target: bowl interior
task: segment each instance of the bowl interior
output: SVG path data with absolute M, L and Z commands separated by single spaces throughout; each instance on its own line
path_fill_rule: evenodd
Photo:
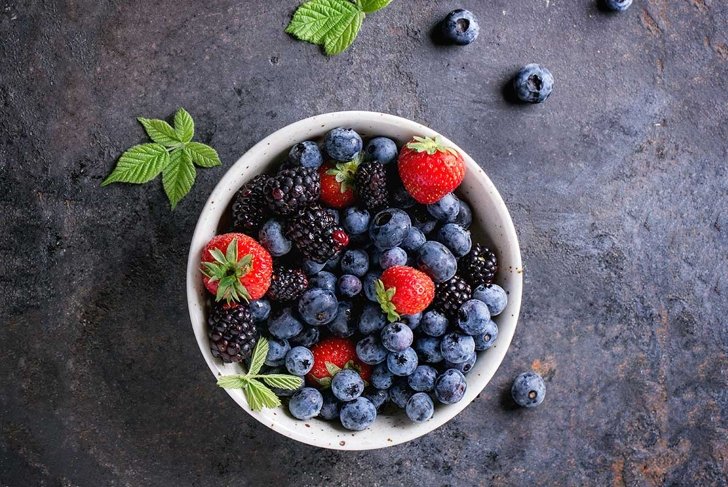
M 437 405 L 434 417 L 428 422 L 417 424 L 410 422 L 403 413 L 379 416 L 371 428 L 355 433 L 344 430 L 337 423 L 315 419 L 303 422 L 290 416 L 284 408 L 251 412 L 241 390 L 226 390 L 235 401 L 252 416 L 268 427 L 295 440 L 325 448 L 356 450 L 380 448 L 402 443 L 426 434 L 445 423 L 467 406 L 483 389 L 494 374 L 504 357 L 515 331 L 521 302 L 522 274 L 520 251 L 514 227 L 505 205 L 493 184 L 475 161 L 444 136 L 446 143 L 460 150 L 465 159 L 467 169 L 465 178 L 457 193 L 471 205 L 473 212 L 473 240 L 485 243 L 498 255 L 499 267 L 496 282 L 509 293 L 509 303 L 503 313 L 494 318 L 499 328 L 499 335 L 495 345 L 490 350 L 480 352 L 475 366 L 467 376 L 468 388 L 464 400 L 452 405 Z M 300 141 L 320 138 L 330 129 L 341 126 L 353 128 L 365 138 L 377 135 L 389 136 L 401 145 L 415 136 L 430 136 L 441 135 L 428 128 L 408 120 L 390 115 L 370 112 L 338 112 L 312 117 L 292 124 L 272 134 L 253 147 L 232 166 L 217 185 L 202 211 L 191 244 L 187 273 L 188 306 L 194 333 L 203 356 L 215 376 L 242 373 L 243 369 L 238 365 L 225 364 L 212 357 L 207 336 L 205 304 L 207 297 L 198 269 L 200 256 L 205 244 L 217 233 L 225 230 L 228 208 L 237 189 L 257 174 L 272 171 L 285 155 L 291 146 Z

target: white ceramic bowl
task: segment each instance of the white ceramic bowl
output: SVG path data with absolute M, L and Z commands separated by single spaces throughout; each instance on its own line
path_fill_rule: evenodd
M 437 404 L 434 417 L 429 421 L 419 424 L 410 422 L 403 413 L 379 416 L 371 428 L 355 433 L 345 430 L 335 422 L 319 420 L 300 421 L 288 414 L 284 407 L 256 412 L 251 411 L 241 390 L 225 390 L 251 416 L 273 430 L 295 440 L 319 447 L 344 450 L 365 450 L 393 446 L 419 437 L 446 423 L 466 407 L 485 387 L 503 360 L 516 328 L 522 293 L 522 264 L 517 236 L 506 206 L 494 185 L 473 159 L 443 135 L 444 142 L 462 152 L 466 165 L 466 176 L 458 192 L 473 208 L 473 240 L 484 242 L 496 252 L 500 264 L 496 282 L 509 293 L 508 307 L 495 319 L 499 328 L 499 335 L 493 348 L 480 353 L 474 368 L 467 376 L 468 387 L 464 399 L 453 405 Z M 377 135 L 387 136 L 402 144 L 416 136 L 434 136 L 440 134 L 413 121 L 383 113 L 350 111 L 319 115 L 288 125 L 262 140 L 242 156 L 227 172 L 215 188 L 202 210 L 192 239 L 187 268 L 187 297 L 192 326 L 201 352 L 214 376 L 244 372 L 239 365 L 225 364 L 211 356 L 207 334 L 205 303 L 207 298 L 199 270 L 200 257 L 205 244 L 220 231 L 219 224 L 237 189 L 254 176 L 271 169 L 280 162 L 291 146 L 303 140 L 317 139 L 335 127 L 351 127 L 366 138 Z

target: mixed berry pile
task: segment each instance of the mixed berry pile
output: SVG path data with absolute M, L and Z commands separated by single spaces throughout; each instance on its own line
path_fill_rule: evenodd
M 495 343 L 499 330 L 492 318 L 502 312 L 508 303 L 505 291 L 493 282 L 499 265 L 495 254 L 483 244 L 471 241 L 472 212 L 468 204 L 453 193 L 465 177 L 463 156 L 437 139 L 416 137 L 400 149 L 393 140 L 377 136 L 365 142 L 354 130 L 337 127 L 319 141 L 305 141 L 294 146 L 275 174 L 255 176 L 237 192 L 232 207 L 232 232 L 214 237 L 203 251 L 201 268 L 211 299 L 208 321 L 212 354 L 225 362 L 246 362 L 260 336 L 266 336 L 269 347 L 264 372 L 293 374 L 305 379 L 304 385 L 296 391 L 274 390 L 280 396 L 287 396 L 289 412 L 298 419 L 320 418 L 340 421 L 344 428 L 361 431 L 371 425 L 378 413 L 401 407 L 412 421 L 425 422 L 435 414 L 435 403 L 452 404 L 462 400 L 467 388 L 466 376 L 482 353 Z

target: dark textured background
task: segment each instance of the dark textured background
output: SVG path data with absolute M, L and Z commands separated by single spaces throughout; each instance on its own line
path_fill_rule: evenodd
M 315 485 L 727 485 L 728 464 L 728 169 L 728 5 L 722 0 L 639 0 L 622 16 L 603 13 L 589 0 L 396 1 L 385 12 L 369 16 L 354 48 L 329 60 L 314 46 L 296 42 L 282 32 L 298 1 L 228 1 L 0 0 L 0 286 L 0 485 L 42 485 Z M 182 105 L 195 116 L 200 140 L 216 147 L 227 167 L 262 136 L 311 114 L 348 109 L 381 110 L 414 119 L 450 136 L 481 163 L 506 199 L 521 239 L 527 277 L 521 322 L 510 351 L 491 384 L 473 404 L 445 427 L 403 446 L 363 453 L 323 451 L 287 440 L 247 417 L 214 383 L 190 331 L 184 289 L 186 254 L 198 212 L 225 168 L 199 171 L 195 189 L 172 213 L 160 185 L 98 187 L 124 149 L 145 139 L 135 116 L 167 117 Z M 556 77 L 555 93 L 543 106 L 511 106 L 502 99 L 502 85 L 521 64 L 537 61 L 549 67 Z M 481 38 L 467 48 L 433 47 L 429 27 L 453 7 L 469 7 L 481 18 Z M 513 410 L 503 398 L 515 374 L 532 367 L 547 378 L 548 398 L 537 411 Z

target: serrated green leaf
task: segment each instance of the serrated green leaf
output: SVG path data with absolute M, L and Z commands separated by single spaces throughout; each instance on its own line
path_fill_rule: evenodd
M 164 168 L 162 176 L 163 186 L 171 205 L 173 210 L 181 200 L 190 190 L 194 183 L 196 175 L 196 171 L 189 154 L 185 148 L 180 148 L 171 153 L 169 164 Z
M 149 143 L 135 146 L 123 153 L 111 174 L 102 182 L 102 186 L 119 182 L 142 184 L 152 180 L 161 173 L 170 162 L 170 157 L 166 149 L 163 145 L 155 143 Z
M 174 128 L 165 121 L 157 119 L 148 119 L 140 117 L 137 120 L 142 124 L 146 132 L 153 141 L 168 147 L 174 147 L 180 145 L 181 142 Z
M 337 27 L 330 32 L 326 37 L 324 41 L 324 50 L 328 56 L 333 56 L 339 54 L 347 49 L 355 41 L 365 17 L 364 12 L 357 12 L 354 16 L 348 19 L 343 19 L 338 23 Z
M 272 387 L 287 390 L 295 390 L 299 388 L 303 385 L 303 380 L 299 377 L 293 375 L 281 374 L 269 374 L 265 375 L 259 376 L 265 383 Z
M 189 142 L 186 147 L 190 154 L 194 163 L 199 166 L 207 168 L 211 167 L 220 166 L 221 164 L 218 154 L 213 148 L 205 144 L 194 142 Z
M 358 6 L 347 0 L 311 0 L 302 4 L 296 11 L 286 30 L 286 32 L 301 40 L 324 46 L 326 53 L 332 55 L 340 53 L 353 43 L 360 28 L 365 15 Z
M 190 114 L 183 108 L 179 108 L 174 117 L 174 121 L 175 131 L 180 141 L 184 143 L 187 143 L 191 141 L 194 135 L 194 122 Z
M 248 384 L 249 380 L 246 376 L 238 375 L 232 375 L 228 376 L 224 376 L 218 377 L 217 384 L 219 386 L 226 389 L 235 388 L 244 388 Z
M 281 405 L 280 399 L 266 386 L 262 383 L 252 378 L 244 390 L 245 395 L 252 410 L 259 411 L 265 407 L 268 408 L 273 408 Z
M 366 13 L 371 13 L 386 7 L 393 1 L 391 0 L 357 0 L 359 3 L 361 9 Z
M 266 359 L 269 350 L 269 346 L 268 342 L 266 338 L 261 336 L 253 352 L 250 367 L 247 375 L 257 375 L 260 371 Z

